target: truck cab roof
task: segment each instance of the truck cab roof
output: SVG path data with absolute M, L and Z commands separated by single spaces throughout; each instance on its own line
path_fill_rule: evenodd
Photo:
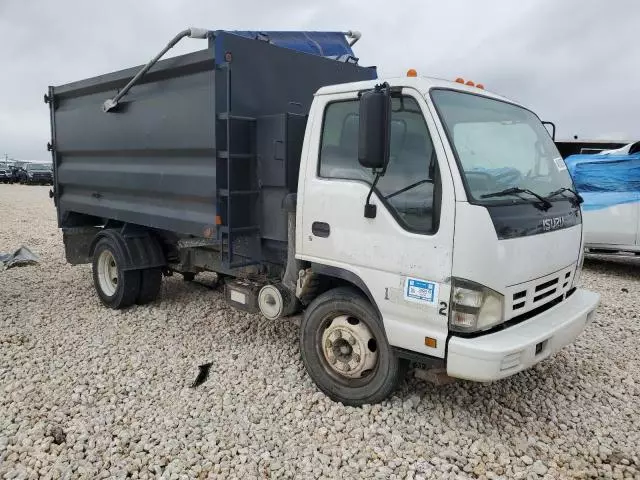
M 370 89 L 383 82 L 387 81 L 391 87 L 396 86 L 413 88 L 423 94 L 428 93 L 433 88 L 444 88 L 469 93 L 481 95 L 515 104 L 520 105 L 515 102 L 503 96 L 481 89 L 460 83 L 432 77 L 399 77 L 381 78 L 365 81 L 331 85 L 320 88 L 315 95 L 332 95 Z

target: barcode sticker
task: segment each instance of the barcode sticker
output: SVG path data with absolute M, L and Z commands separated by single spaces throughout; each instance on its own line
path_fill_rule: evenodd
M 438 284 L 434 282 L 413 278 L 407 278 L 405 282 L 404 293 L 404 299 L 408 301 L 425 304 L 436 306 L 438 299 Z

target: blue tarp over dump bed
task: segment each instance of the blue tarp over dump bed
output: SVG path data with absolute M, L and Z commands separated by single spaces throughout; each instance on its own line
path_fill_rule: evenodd
M 229 31 L 226 33 L 231 33 L 248 38 L 265 41 L 278 46 L 291 49 L 305 53 L 346 61 L 350 58 L 356 60 L 353 51 L 346 38 L 344 32 L 288 31 Z

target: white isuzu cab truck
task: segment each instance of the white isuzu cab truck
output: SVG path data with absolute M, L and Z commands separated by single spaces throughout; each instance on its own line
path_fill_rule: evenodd
M 50 89 L 46 100 L 51 107 L 56 203 L 69 263 L 93 263 L 95 289 L 102 302 L 113 309 L 152 301 L 158 294 L 162 275 L 178 273 L 191 280 L 200 271 L 214 271 L 224 283 L 226 299 L 233 305 L 274 319 L 304 310 L 299 347 L 306 370 L 321 390 L 334 399 L 352 405 L 382 401 L 395 389 L 410 360 L 447 373 L 451 377 L 483 382 L 502 379 L 533 366 L 575 340 L 593 319 L 600 296 L 578 287 L 583 261 L 583 231 L 580 201 L 564 162 L 539 118 L 523 106 L 473 85 L 414 76 L 376 80 L 373 70 L 226 32 L 181 33 L 210 39 L 210 49 L 158 63 L 143 83 L 131 89 L 152 64 L 136 75 L 133 69 Z M 289 114 L 289 105 L 299 108 L 308 115 Z
M 388 345 L 443 360 L 449 376 L 476 381 L 498 380 L 536 364 L 575 339 L 593 319 L 600 296 L 577 287 L 583 260 L 581 212 L 569 175 L 547 131 L 534 113 L 504 98 L 470 86 L 427 78 L 403 78 L 387 80 L 391 92 L 389 165 L 373 165 L 383 171 L 370 198 L 377 214 L 372 218 L 363 215 L 363 201 L 370 193 L 373 177 L 367 167 L 350 160 L 349 148 L 356 152 L 359 140 L 382 134 L 375 122 L 356 125 L 363 91 L 374 89 L 377 82 L 345 84 L 319 89 L 312 104 L 302 154 L 298 192 L 296 258 L 349 272 L 363 283 L 381 320 Z M 326 349 L 373 335 L 344 321 L 322 338 L 309 339 L 302 350 L 309 370 L 325 361 L 325 371 L 314 375 L 344 375 L 344 363 L 357 368 L 359 363 L 341 358 L 341 353 Z M 324 316 L 316 310 L 330 310 L 335 301 L 329 296 L 309 309 L 302 328 L 320 332 Z M 323 222 L 330 233 L 325 239 L 313 234 L 315 221 Z M 403 150 L 394 149 L 395 128 L 401 131 Z M 304 353 L 315 346 L 319 353 Z

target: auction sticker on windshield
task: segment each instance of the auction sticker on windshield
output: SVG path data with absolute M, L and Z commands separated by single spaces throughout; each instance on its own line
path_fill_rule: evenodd
M 404 299 L 408 301 L 424 304 L 436 306 L 438 299 L 438 283 L 409 277 L 405 279 L 404 292 Z
M 561 157 L 557 157 L 553 159 L 556 166 L 559 171 L 566 170 L 567 168 L 566 164 L 565 163 Z

